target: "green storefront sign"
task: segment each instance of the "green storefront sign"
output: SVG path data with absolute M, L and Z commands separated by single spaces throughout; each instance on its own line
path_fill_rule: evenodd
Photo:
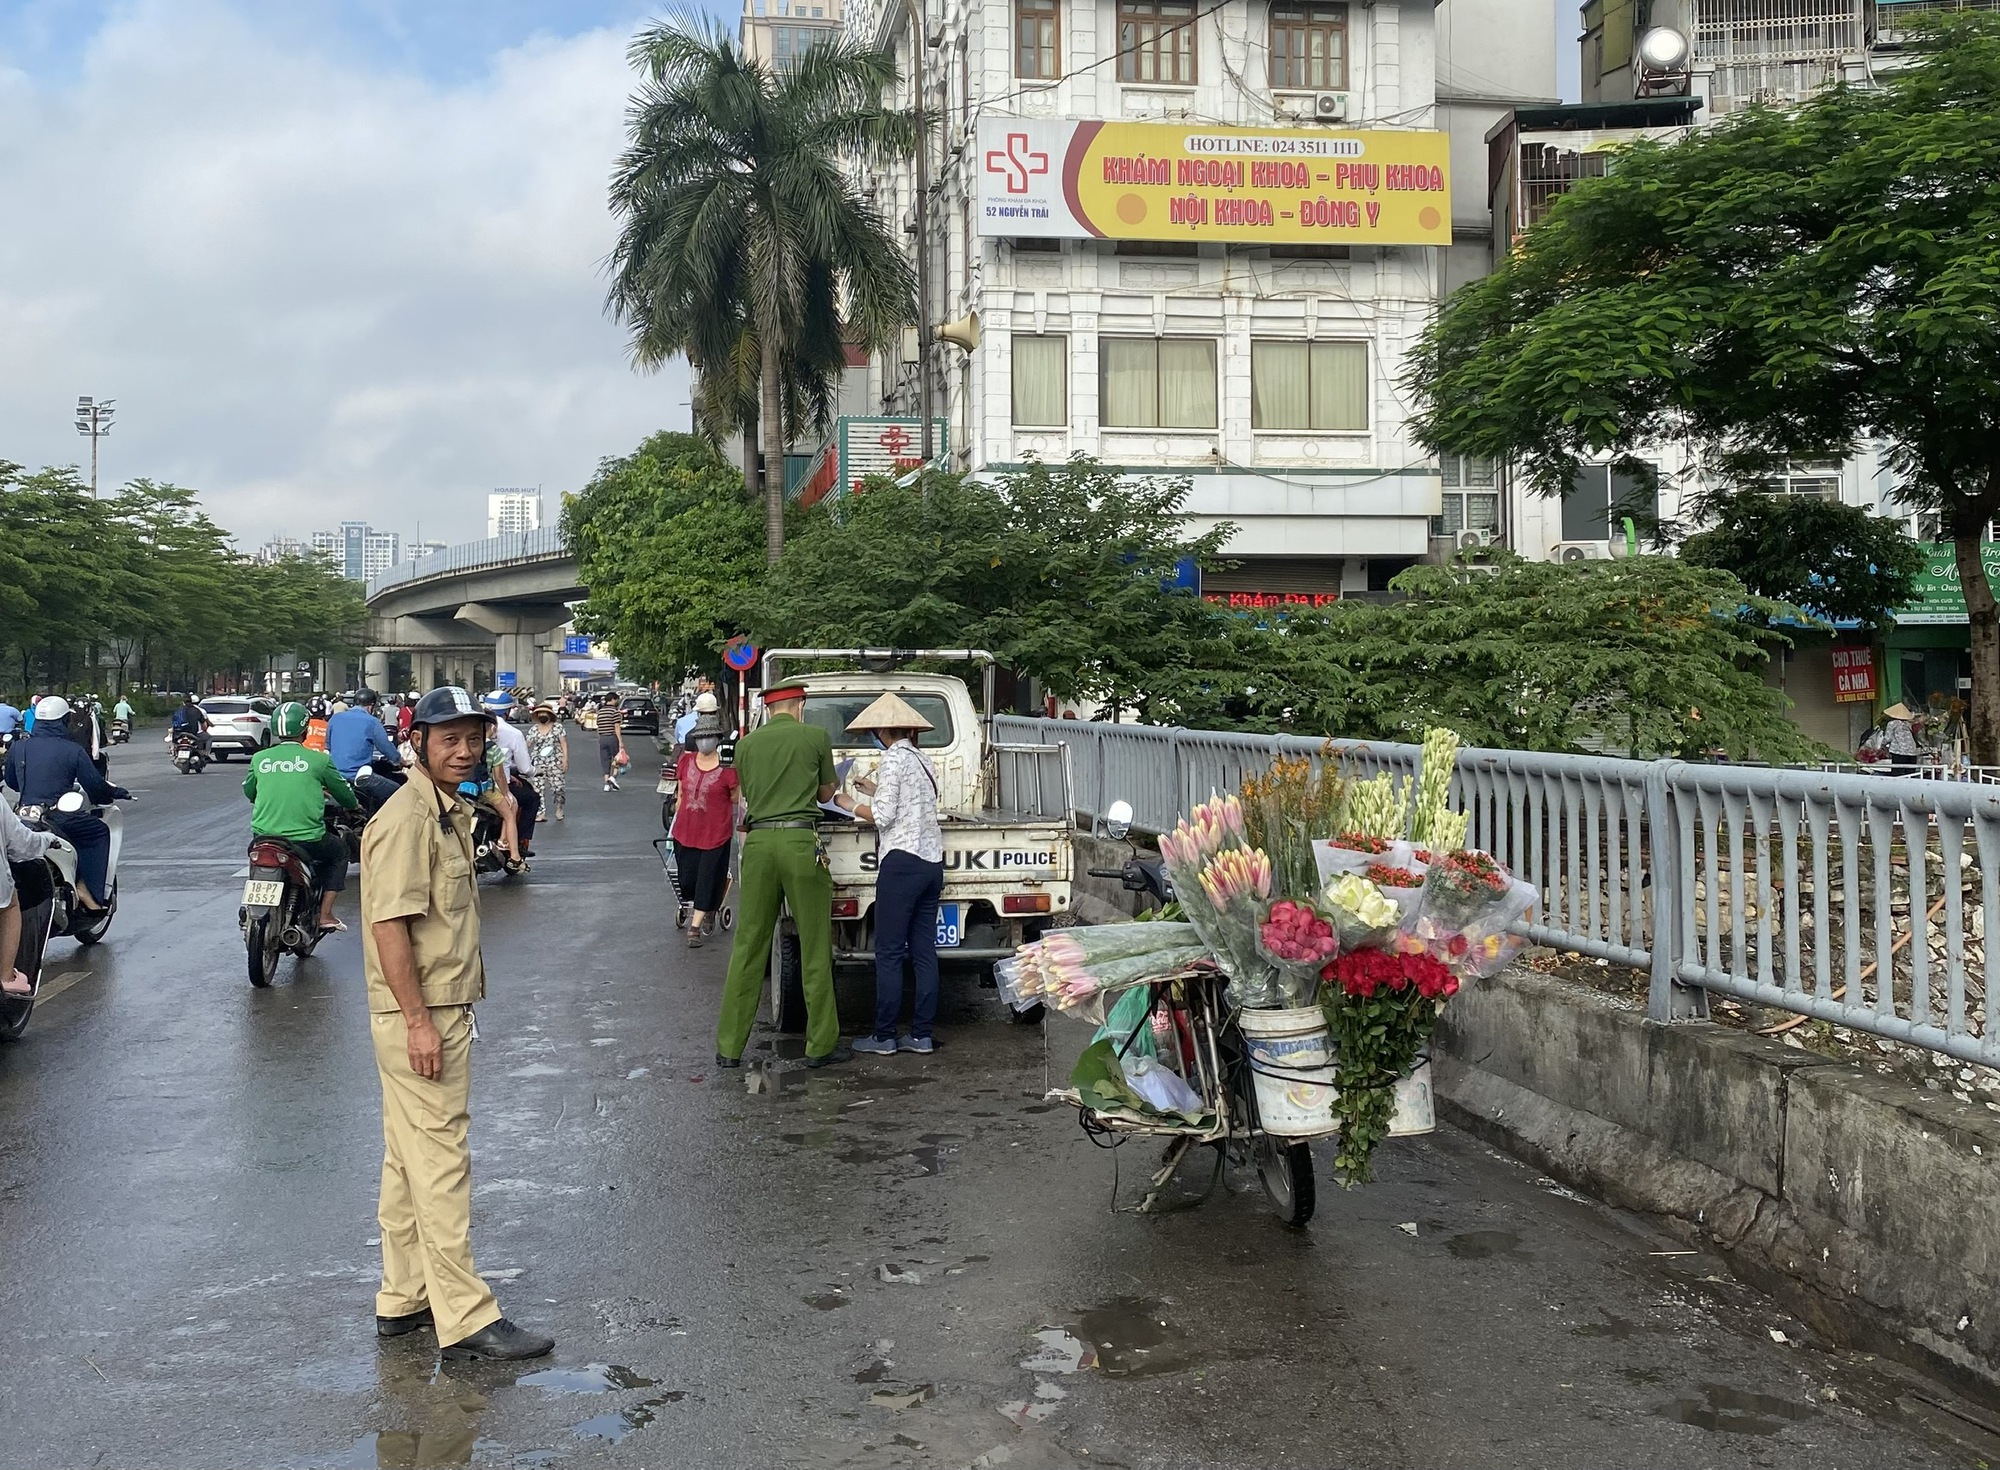
M 1915 580 L 1915 596 L 1911 602 L 1893 613 L 1897 626 L 1941 625 L 1965 625 L 1968 621 L 1967 608 L 1956 565 L 1954 548 L 1951 543 L 1924 543 L 1925 564 Z M 1990 584 L 2000 591 L 2000 543 L 1988 541 L 1982 544 L 1982 561 Z

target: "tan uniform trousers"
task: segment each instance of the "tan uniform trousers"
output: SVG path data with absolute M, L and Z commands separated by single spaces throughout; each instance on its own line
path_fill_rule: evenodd
M 493 1295 L 475 1271 L 470 1244 L 471 1166 L 468 1139 L 472 1023 L 470 1006 L 442 1006 L 429 1011 L 442 1039 L 442 1068 L 436 1081 L 423 1078 L 412 1069 L 407 1048 L 407 1026 L 399 1011 L 372 1013 L 371 1029 L 382 1086 L 385 1152 L 378 1214 L 384 1263 L 376 1313 L 385 1317 L 407 1316 L 430 1306 L 439 1346 L 448 1346 L 488 1326 L 503 1315 Z

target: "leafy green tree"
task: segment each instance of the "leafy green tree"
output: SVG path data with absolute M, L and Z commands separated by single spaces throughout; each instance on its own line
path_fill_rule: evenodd
M 603 461 L 587 486 L 565 500 L 561 521 L 565 539 L 578 557 L 581 579 L 589 595 L 577 610 L 578 627 L 607 637 L 623 668 L 635 676 L 674 680 L 712 660 L 724 641 L 742 628 L 738 620 L 764 570 L 761 517 L 743 498 L 741 483 L 711 445 L 695 436 L 662 432 L 649 438 L 631 455 Z
M 2000 763 L 2000 607 L 1982 569 L 1979 544 L 2000 506 L 2000 162 L 2000 15 L 1969 13 L 1939 20 L 1910 63 L 1869 88 L 1831 87 L 1789 111 L 1755 107 L 1672 146 L 1631 144 L 1602 179 L 1579 182 L 1495 273 L 1456 292 L 1413 360 L 1408 383 L 1420 400 L 1417 433 L 1429 446 L 1513 458 L 1540 490 L 1560 494 L 1584 455 L 1627 453 L 1669 437 L 1693 443 L 1723 479 L 1748 478 L 1781 456 L 1843 454 L 1864 434 L 1883 440 L 1903 481 L 1899 500 L 1939 511 L 1953 542 L 1971 621 L 1973 759 Z
M 1720 498 L 1710 513 L 1712 524 L 1682 542 L 1679 554 L 1692 564 L 1729 571 L 1756 595 L 1794 605 L 1834 622 L 1856 621 L 1871 628 L 1885 622 L 1894 608 L 1912 601 L 1916 577 L 1926 562 L 1922 551 L 1897 522 L 1872 515 L 1864 508 L 1812 497 L 1743 493 Z
M 759 373 L 756 424 L 763 434 L 767 559 L 777 561 L 785 532 L 784 447 L 799 418 L 785 414 L 787 396 L 826 419 L 849 335 L 870 350 L 886 349 L 913 318 L 914 275 L 900 242 L 861 191 L 849 162 L 878 163 L 910 151 L 919 136 L 914 119 L 884 110 L 880 97 L 898 78 L 891 53 L 835 39 L 816 43 L 792 66 L 778 70 L 745 56 L 715 23 L 685 19 L 648 27 L 631 44 L 631 61 L 645 76 L 629 110 L 629 144 L 616 166 L 609 199 L 622 228 L 612 255 L 611 311 L 632 327 L 633 358 L 649 368 L 683 352 L 701 377 L 697 390 L 708 412 L 742 420 L 745 347 L 754 340 Z
M 1230 527 L 1190 536 L 1182 520 L 1186 481 L 1126 480 L 1082 458 L 1058 467 L 1039 465 L 992 485 L 935 471 L 906 486 L 882 478 L 802 519 L 747 613 L 749 626 L 767 642 L 800 646 L 985 647 L 1060 697 L 1094 701 L 1154 719 L 1176 719 L 1207 652 L 1225 645 L 1226 619 L 1216 608 L 1171 586 L 1182 561 L 1213 564 Z
M 1823 752 L 1786 716 L 1786 699 L 1759 676 L 1769 634 L 1751 620 L 1796 611 L 1751 595 L 1731 574 L 1663 556 L 1564 564 L 1533 562 L 1501 554 L 1488 570 L 1428 566 L 1409 569 L 1391 583 L 1401 602 L 1348 601 L 1291 616 L 1273 629 L 1240 628 L 1236 636 L 1237 688 L 1219 690 L 1223 708 L 1245 727 L 1374 739 L 1418 740 L 1427 724 L 1450 726 L 1472 745 L 1542 751 L 1615 750 L 1646 758 L 1723 750 L 1733 757 L 1781 762 L 1817 758 Z

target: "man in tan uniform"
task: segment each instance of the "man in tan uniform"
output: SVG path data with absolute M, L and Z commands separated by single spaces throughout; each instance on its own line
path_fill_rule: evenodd
M 443 686 L 417 704 L 410 733 L 417 762 L 405 786 L 386 801 L 363 832 L 361 897 L 364 951 L 373 1038 L 382 1088 L 385 1149 L 379 1209 L 384 1274 L 377 1302 L 377 1334 L 396 1338 L 431 1324 L 446 1358 L 522 1359 L 548 1353 L 554 1341 L 509 1322 L 474 1267 L 470 1244 L 471 1168 L 468 1140 L 471 1043 L 477 1035 L 472 1006 L 485 996 L 470 806 L 457 792 L 483 761 L 492 720 L 462 688 Z

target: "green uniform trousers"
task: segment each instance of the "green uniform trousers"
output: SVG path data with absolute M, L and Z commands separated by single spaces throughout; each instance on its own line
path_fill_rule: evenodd
M 808 1018 L 806 1052 L 815 1057 L 830 1054 L 839 1044 L 839 1023 L 832 979 L 831 878 L 817 861 L 815 834 L 810 828 L 749 831 L 742 845 L 736 927 L 715 1042 L 719 1055 L 734 1058 L 743 1054 L 756 1017 L 761 992 L 769 976 L 771 950 L 782 901 L 788 902 L 799 936 L 803 986 Z

